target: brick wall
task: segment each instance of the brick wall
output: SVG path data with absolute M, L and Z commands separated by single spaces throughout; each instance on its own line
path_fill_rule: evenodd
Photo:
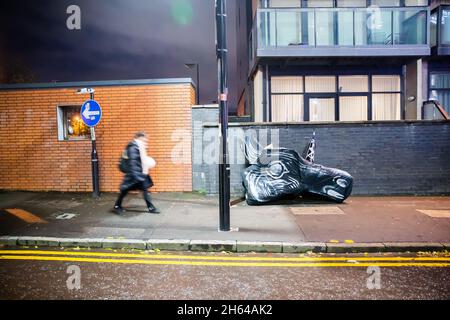
M 103 111 L 102 121 L 96 129 L 98 151 L 100 163 L 100 187 L 102 192 L 116 192 L 122 180 L 122 175 L 117 166 L 121 152 L 136 131 L 143 130 L 149 134 L 150 140 L 149 154 L 159 163 L 151 173 L 156 185 L 152 190 L 157 192 L 174 191 L 192 191 L 191 138 L 191 108 L 195 100 L 195 91 L 190 83 L 180 84 L 163 84 L 96 87 L 95 99 L 101 104 Z M 0 89 L 0 189 L 9 190 L 83 192 L 92 192 L 91 160 L 91 141 L 58 141 L 57 106 L 64 105 L 81 105 L 88 97 L 75 94 L 75 88 L 54 88 L 50 89 Z
M 416 121 L 412 122 L 400 121 L 398 122 L 380 122 L 321 124 L 308 123 L 279 125 L 275 124 L 232 124 L 229 133 L 229 140 L 233 140 L 235 135 L 240 131 L 255 130 L 278 130 L 280 146 L 294 149 L 301 153 L 313 132 L 316 132 L 317 144 L 316 163 L 348 171 L 355 179 L 353 195 L 450 195 L 450 121 Z M 205 173 L 204 182 L 208 193 L 213 194 L 218 193 L 218 180 L 217 165 L 211 165 Z M 243 191 L 241 173 L 243 165 L 231 165 L 231 189 L 234 195 L 241 195 Z M 217 131 L 217 127 L 213 124 L 205 124 L 203 131 L 207 132 L 211 130 Z M 268 142 L 277 144 L 269 138 Z

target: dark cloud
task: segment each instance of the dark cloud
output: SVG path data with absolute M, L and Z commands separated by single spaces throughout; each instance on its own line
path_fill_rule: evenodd
M 215 49 L 214 0 L 42 0 L 38 1 L 16 0 L 0 3 L 1 20 L 0 25 L 0 64 L 10 57 L 18 58 L 32 70 L 39 82 L 100 80 L 177 77 L 195 77 L 195 73 L 184 67 L 185 62 L 200 62 L 202 103 L 211 103 L 217 97 L 217 73 Z M 236 97 L 235 88 L 236 66 L 232 63 L 236 61 L 235 44 L 235 20 L 232 13 L 229 20 L 230 70 L 230 89 L 232 101 L 230 108 L 234 109 Z M 67 7 L 73 4 L 80 6 L 82 17 L 82 29 L 78 31 L 69 31 L 66 27 Z M 229 0 L 228 4 L 230 13 L 236 8 L 234 2 Z

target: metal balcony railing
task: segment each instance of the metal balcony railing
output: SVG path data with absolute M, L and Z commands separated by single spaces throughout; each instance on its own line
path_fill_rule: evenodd
M 423 103 L 422 112 L 422 119 L 425 120 L 450 120 L 450 117 L 444 108 L 440 105 L 439 101 L 433 100 L 428 100 L 430 101 L 426 101 Z

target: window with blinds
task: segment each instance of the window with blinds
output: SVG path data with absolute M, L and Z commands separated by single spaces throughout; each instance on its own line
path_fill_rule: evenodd
M 304 76 L 271 76 L 271 122 L 332 121 L 339 119 L 339 121 L 397 120 L 401 120 L 401 96 L 402 92 L 400 75 L 341 75 L 337 76 L 315 75 L 308 75 Z
M 271 98 L 272 118 L 272 122 L 300 122 L 304 121 L 304 108 L 303 85 L 303 77 L 299 76 L 284 76 L 280 77 L 272 77 L 271 82 Z
M 395 75 L 383 76 L 385 75 L 379 75 L 377 76 L 373 76 L 372 81 L 372 120 L 401 120 L 401 88 L 400 77 Z

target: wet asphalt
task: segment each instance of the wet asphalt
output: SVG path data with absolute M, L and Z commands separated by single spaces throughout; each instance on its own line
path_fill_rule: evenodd
M 191 265 L 154 265 L 52 261 L 32 261 L 26 260 L 0 260 L 0 299 L 12 300 L 23 299 L 54 299 L 69 300 L 102 299 L 187 300 L 195 299 L 206 300 L 214 299 L 223 300 L 244 300 L 255 299 L 266 300 L 355 299 L 450 299 L 450 267 L 380 267 L 379 282 L 374 282 L 367 267 L 258 267 Z M 299 255 L 227 254 L 226 257 L 273 258 L 300 257 Z M 78 290 L 69 279 L 73 274 L 68 272 L 70 266 L 78 266 L 80 273 Z M 351 261 L 356 256 L 342 255 L 315 255 L 312 257 L 344 257 Z M 198 256 L 223 257 L 224 253 L 194 254 Z M 366 255 L 363 257 L 393 257 L 386 255 Z M 172 254 L 192 256 L 192 253 L 170 253 Z M 68 278 L 73 287 L 68 287 Z

